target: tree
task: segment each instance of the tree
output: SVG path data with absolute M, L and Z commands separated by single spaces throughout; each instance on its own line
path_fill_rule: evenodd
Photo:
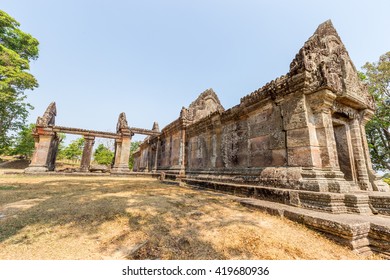
M 112 163 L 114 156 L 114 152 L 113 152 L 102 144 L 99 144 L 94 153 L 94 160 L 99 164 L 109 165 Z
M 57 159 L 60 160 L 64 159 L 65 157 L 64 151 L 66 147 L 65 148 L 64 141 L 66 138 L 66 134 L 64 133 L 57 133 L 57 135 L 59 138 L 59 142 L 57 155 Z
M 34 138 L 32 134 L 35 124 L 31 124 L 27 126 L 23 126 L 15 138 L 11 149 L 11 155 L 17 155 L 21 156 L 25 158 L 31 158 L 32 155 L 34 151 L 35 143 Z
M 25 90 L 32 90 L 38 86 L 37 81 L 33 75 L 29 73 L 29 62 L 38 58 L 38 47 L 39 43 L 37 39 L 19 29 L 20 24 L 6 13 L 0 10 L 0 154 L 11 144 L 11 139 L 10 132 L 14 132 L 23 129 L 28 115 L 28 110 L 33 108 L 31 105 L 25 102 L 26 97 Z
M 390 52 L 387 52 L 379 58 L 378 62 L 371 63 L 367 62 L 362 68 L 366 71 L 360 75 L 363 81 L 367 83 L 369 92 L 372 94 L 375 99 L 377 107 L 376 114 L 366 126 L 367 139 L 374 168 L 380 170 L 390 170 Z
M 129 163 L 129 169 L 132 170 L 133 170 L 134 162 L 134 155 L 133 157 L 134 152 L 138 149 L 141 143 L 141 141 L 133 141 L 135 142 L 131 142 L 130 152 Z
M 72 160 L 80 160 L 83 152 L 84 144 L 85 141 L 84 138 L 78 138 L 70 143 L 70 144 L 61 151 L 61 153 L 60 157 Z

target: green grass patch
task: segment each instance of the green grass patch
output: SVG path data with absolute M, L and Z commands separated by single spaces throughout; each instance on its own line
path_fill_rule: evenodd
M 16 186 L 0 186 L 0 190 L 13 190 L 19 188 Z

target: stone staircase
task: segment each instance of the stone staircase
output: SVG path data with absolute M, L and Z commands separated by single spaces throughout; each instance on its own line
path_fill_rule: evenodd
M 231 195 L 233 199 L 246 206 L 274 215 L 278 215 L 299 223 L 320 232 L 335 241 L 350 248 L 360 254 L 366 254 L 377 253 L 386 259 L 390 259 L 390 193 L 385 193 L 356 191 L 347 193 L 319 192 L 278 188 L 255 185 L 230 183 L 217 181 L 209 181 L 176 176 L 172 174 L 165 174 L 163 182 L 169 184 L 181 185 L 214 191 Z

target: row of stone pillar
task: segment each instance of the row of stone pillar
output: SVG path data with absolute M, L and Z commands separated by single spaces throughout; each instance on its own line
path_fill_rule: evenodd
M 154 139 L 152 145 L 148 145 L 146 159 L 146 163 L 144 162 L 146 169 L 143 171 L 156 173 L 158 169 L 158 162 L 161 143 L 160 136 L 159 136 Z M 180 168 L 178 171 L 180 176 L 184 177 L 186 168 L 186 151 L 185 147 L 186 137 L 186 129 L 185 125 L 182 125 L 180 132 L 179 160 L 178 165 Z M 140 154 L 140 161 L 143 156 L 144 155 Z
M 25 171 L 27 173 L 33 173 L 50 171 L 54 171 L 59 140 L 56 132 L 54 132 L 49 128 L 38 128 L 34 134 L 35 144 L 35 150 L 31 160 L 31 163 Z M 115 144 L 115 153 L 114 164 L 112 169 L 112 173 L 126 173 L 130 172 L 128 164 L 130 153 L 131 139 L 132 135 L 130 129 L 120 131 L 122 136 L 120 139 L 116 139 Z M 95 139 L 95 136 L 85 135 L 83 136 L 85 140 L 79 171 L 82 172 L 89 172 L 89 169 L 91 161 Z

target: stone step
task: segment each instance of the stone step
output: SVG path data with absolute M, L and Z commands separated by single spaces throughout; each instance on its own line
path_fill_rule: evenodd
M 231 183 L 220 182 L 200 180 L 189 178 L 185 178 L 181 180 L 189 185 L 200 187 L 244 197 L 249 197 L 257 199 L 271 201 L 293 206 L 298 207 L 337 214 L 350 213 L 358 213 L 364 215 L 371 215 L 373 214 L 370 207 L 368 193 L 358 192 L 344 194 L 340 193 L 326 192 L 317 192 L 294 189 L 285 189 L 281 188 L 247 185 Z
M 321 233 L 340 244 L 347 246 L 359 254 L 370 254 L 374 252 L 387 259 L 390 259 L 390 217 L 381 215 L 373 216 L 364 216 L 356 214 L 341 214 L 337 215 L 300 208 L 278 203 L 250 198 L 236 198 L 235 200 L 245 206 L 273 215 L 284 217 L 290 220 L 300 223 Z

